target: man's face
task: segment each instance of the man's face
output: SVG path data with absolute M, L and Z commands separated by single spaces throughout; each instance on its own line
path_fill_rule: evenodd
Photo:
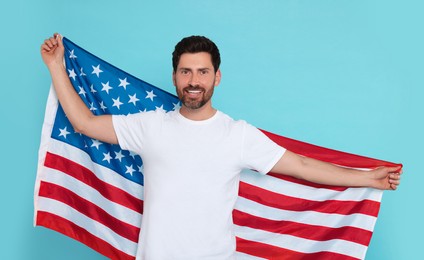
M 219 70 L 215 73 L 210 54 L 206 52 L 200 52 L 198 53 L 185 53 L 181 55 L 176 71 L 173 74 L 173 83 L 176 88 L 178 96 L 184 106 L 190 109 L 198 109 L 207 104 L 211 107 L 211 102 L 210 100 L 213 94 L 214 88 L 220 83 L 221 74 Z

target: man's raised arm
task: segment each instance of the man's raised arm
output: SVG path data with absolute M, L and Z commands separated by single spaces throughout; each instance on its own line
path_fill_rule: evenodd
M 64 52 L 64 48 L 61 36 L 58 34 L 54 34 L 54 36 L 47 39 L 44 42 L 41 46 L 41 56 L 51 75 L 52 81 L 60 103 L 72 125 L 76 131 L 95 139 L 108 143 L 117 144 L 118 142 L 112 123 L 112 115 L 107 115 L 97 116 L 92 114 L 74 89 L 70 81 L 63 63 Z
M 370 171 L 364 171 L 340 167 L 335 165 L 310 158 L 298 155 L 290 151 L 286 151 L 285 153 L 272 169 L 270 172 L 288 175 L 294 177 L 316 183 L 328 185 L 358 187 L 369 187 L 384 190 L 395 190 L 400 183 L 400 175 L 402 172 L 400 166 L 394 167 L 380 167 Z

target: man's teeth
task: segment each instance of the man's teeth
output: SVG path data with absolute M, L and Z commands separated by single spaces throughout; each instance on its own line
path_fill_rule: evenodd
M 187 92 L 192 93 L 199 93 L 202 91 L 198 90 L 190 90 Z

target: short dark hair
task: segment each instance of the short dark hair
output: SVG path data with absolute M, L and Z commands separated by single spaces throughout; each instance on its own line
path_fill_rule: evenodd
M 174 72 L 176 71 L 181 55 L 185 53 L 193 53 L 206 52 L 210 54 L 212 62 L 215 72 L 219 69 L 220 63 L 221 62 L 219 50 L 215 43 L 209 39 L 203 36 L 191 36 L 184 38 L 179 42 L 178 42 L 172 54 L 172 63 Z

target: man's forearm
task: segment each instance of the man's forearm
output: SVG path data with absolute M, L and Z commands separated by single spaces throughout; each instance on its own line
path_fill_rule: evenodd
M 372 179 L 368 173 L 364 171 L 341 167 L 328 163 L 306 157 L 302 157 L 300 158 L 302 166 L 298 171 L 298 177 L 305 180 L 313 182 L 322 184 L 339 186 L 362 187 L 368 187 L 373 186 Z
M 341 167 L 335 165 L 310 158 L 301 156 L 289 151 L 288 150 L 272 169 L 272 172 L 283 174 L 306 180 L 311 182 L 328 185 L 359 187 L 370 187 L 374 186 L 373 180 L 368 172 Z
M 49 67 L 49 69 L 54 87 L 60 103 L 64 110 L 68 118 L 76 131 L 79 132 L 83 131 L 84 125 L 86 120 L 93 116 L 91 112 L 84 103 L 75 90 L 72 85 L 64 67 L 63 64 L 56 64 Z

